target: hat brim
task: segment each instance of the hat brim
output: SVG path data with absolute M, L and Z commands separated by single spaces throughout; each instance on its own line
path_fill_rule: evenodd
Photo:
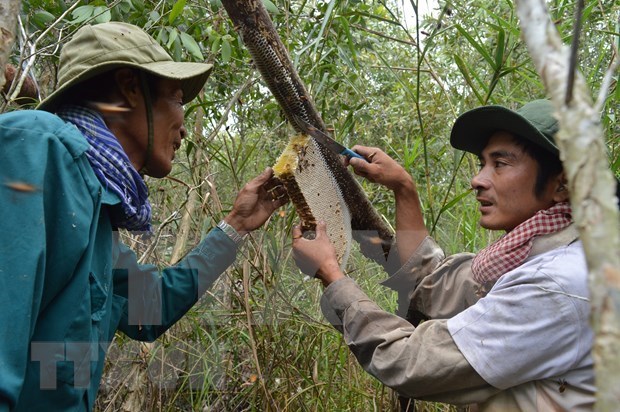
M 498 131 L 506 131 L 522 138 L 529 140 L 534 143 L 555 154 L 559 154 L 557 147 L 529 121 L 517 113 L 509 109 L 502 106 L 484 106 L 469 111 L 461 115 L 455 122 L 451 132 L 450 142 L 453 147 L 478 155 L 480 155 L 492 134 Z
M 125 67 L 140 69 L 161 77 L 173 80 L 180 80 L 183 93 L 183 104 L 190 102 L 198 95 L 206 82 L 214 65 L 203 63 L 166 61 L 143 64 L 136 64 L 125 61 L 111 61 L 93 67 L 70 80 L 38 104 L 37 109 L 41 110 L 52 111 L 58 106 L 66 92 L 75 86 L 87 80 L 105 72 L 115 69 Z

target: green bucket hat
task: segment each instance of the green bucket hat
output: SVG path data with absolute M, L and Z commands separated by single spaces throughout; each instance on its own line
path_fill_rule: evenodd
M 212 64 L 185 62 L 175 62 L 165 50 L 150 36 L 137 26 L 119 22 L 110 22 L 94 25 L 87 25 L 79 29 L 70 41 L 65 44 L 61 52 L 58 76 L 58 88 L 37 106 L 40 110 L 53 111 L 67 91 L 74 86 L 101 73 L 120 67 L 131 67 L 145 71 L 161 77 L 180 81 L 183 92 L 183 103 L 187 103 L 196 97 L 204 85 L 212 69 Z
M 549 100 L 542 99 L 531 101 L 515 111 L 502 106 L 484 106 L 468 111 L 457 118 L 451 132 L 450 142 L 452 146 L 458 149 L 480 155 L 492 134 L 497 131 L 506 131 L 531 142 L 559 156 L 559 150 L 554 141 L 554 137 L 558 130 L 558 123 L 553 114 L 553 106 Z

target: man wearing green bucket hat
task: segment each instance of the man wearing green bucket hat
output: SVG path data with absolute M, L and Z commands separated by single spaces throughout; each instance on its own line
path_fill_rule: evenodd
M 324 315 L 338 329 L 364 369 L 403 396 L 401 403 L 403 410 L 411 410 L 411 399 L 422 399 L 462 405 L 475 404 L 481 410 L 508 411 L 589 410 L 593 407 L 595 390 L 592 355 L 593 333 L 589 325 L 587 270 L 583 249 L 573 222 L 564 172 L 554 140 L 558 125 L 549 100 L 535 100 L 514 111 L 501 106 L 485 106 L 466 112 L 456 120 L 451 133 L 451 143 L 455 148 L 474 153 L 480 160 L 480 170 L 470 183 L 480 205 L 480 226 L 506 232 L 501 238 L 477 254 L 461 253 L 446 257 L 426 229 L 414 181 L 404 169 L 380 149 L 360 146 L 352 148 L 370 161 L 349 160 L 356 173 L 393 190 L 396 202 L 396 243 L 402 267 L 382 283 L 399 294 L 399 316 L 383 311 L 350 279 L 340 271 L 323 223 L 318 225 L 315 241 L 302 238 L 298 227 L 293 230 L 293 251 L 299 266 L 322 280 L 325 289 L 321 304 Z
M 59 411 L 92 409 L 103 369 L 106 348 L 117 329 L 138 340 L 154 340 L 174 324 L 233 261 L 245 234 L 263 225 L 273 211 L 286 202 L 283 190 L 268 168 L 238 193 L 232 211 L 177 265 L 161 270 L 151 265 L 139 265 L 135 254 L 119 241 L 117 229 L 151 232 L 151 209 L 143 174 L 161 178 L 170 172 L 174 155 L 185 135 L 183 105 L 198 96 L 212 68 L 209 64 L 175 62 L 156 41 L 138 27 L 120 22 L 83 26 L 61 50 L 57 90 L 39 105 L 38 110 L 14 111 L 0 116 L 0 163 L 2 211 L 0 250 L 0 324 L 6 327 L 0 335 L 0 411 Z

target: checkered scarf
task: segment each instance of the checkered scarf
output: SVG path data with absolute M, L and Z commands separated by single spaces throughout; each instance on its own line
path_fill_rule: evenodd
M 489 246 L 478 253 L 473 259 L 472 266 L 473 277 L 478 283 L 482 284 L 496 280 L 509 271 L 521 265 L 528 256 L 532 246 L 532 242 L 535 237 L 556 232 L 566 227 L 572 222 L 570 203 L 562 202 L 544 210 L 540 211 Z
M 101 115 L 96 111 L 85 107 L 73 105 L 63 105 L 56 114 L 76 126 L 85 137 L 90 145 L 86 155 L 96 175 L 103 187 L 115 194 L 122 200 L 120 206 L 112 209 L 111 214 L 112 223 L 115 227 L 138 231 L 151 232 L 151 206 L 148 199 L 148 189 L 142 177 L 136 170 L 117 139 L 107 127 Z

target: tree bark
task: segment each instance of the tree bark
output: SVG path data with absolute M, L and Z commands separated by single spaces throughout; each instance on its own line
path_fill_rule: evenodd
M 198 187 L 194 187 L 189 189 L 187 196 L 188 196 L 179 230 L 178 230 L 175 243 L 170 260 L 171 266 L 179 262 L 186 253 L 186 248 L 192 229 L 192 220 L 194 216 L 196 207 L 200 200 L 198 194 Z M 204 111 L 202 107 L 198 106 L 195 117 L 195 121 L 193 131 L 193 136 L 203 136 L 203 125 Z M 202 159 L 202 147 L 196 146 L 194 153 L 194 159 Z
M 579 73 L 575 73 L 571 99 L 566 99 L 569 74 L 570 49 L 561 42 L 560 36 L 550 18 L 544 0 L 517 0 L 516 4 L 523 37 L 539 74 L 553 103 L 560 128 L 556 139 L 568 178 L 573 214 L 584 248 L 588 265 L 591 306 L 591 323 L 595 334 L 594 353 L 597 393 L 596 411 L 616 411 L 620 400 L 620 241 L 618 209 L 615 194 L 615 180 L 610 170 L 599 112 L 594 105 L 583 76 Z
M 8 63 L 15 37 L 15 31 L 17 23 L 17 17 L 19 13 L 21 4 L 20 0 L 5 0 L 0 3 L 0 90 L 3 90 L 6 81 L 4 71 L 4 69 Z

